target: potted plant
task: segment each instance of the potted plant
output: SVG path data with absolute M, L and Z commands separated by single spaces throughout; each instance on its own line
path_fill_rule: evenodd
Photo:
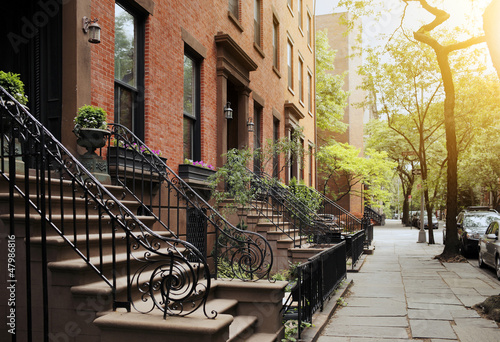
M 179 164 L 179 176 L 188 182 L 195 181 L 203 182 L 208 183 L 207 179 L 214 174 L 216 171 L 214 166 L 203 161 L 193 161 L 188 159 L 184 159 L 184 164 Z
M 106 117 L 106 113 L 103 108 L 89 105 L 85 105 L 79 108 L 77 115 L 74 119 L 75 126 L 73 131 L 77 137 L 77 144 L 87 149 L 86 155 L 94 155 L 96 149 L 105 146 L 107 138 L 110 134 L 110 133 L 107 129 Z

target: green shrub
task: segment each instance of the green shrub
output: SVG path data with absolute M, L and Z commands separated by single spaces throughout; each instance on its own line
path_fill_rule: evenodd
M 11 72 L 0 71 L 0 85 L 10 94 L 22 105 L 27 105 L 28 99 L 24 93 L 24 83 L 20 80 L 19 75 Z
M 78 109 L 78 113 L 74 120 L 75 125 L 77 125 L 81 128 L 90 128 L 105 129 L 107 126 L 106 120 L 107 116 L 106 112 L 100 107 L 93 106 L 89 105 L 85 105 Z

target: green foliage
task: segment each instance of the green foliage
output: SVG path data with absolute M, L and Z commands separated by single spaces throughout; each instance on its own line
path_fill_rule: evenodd
M 323 175 L 322 178 L 326 192 L 330 191 L 331 186 L 328 184 L 333 183 L 338 193 L 329 192 L 337 200 L 351 192 L 356 192 L 355 184 L 362 182 L 369 187 L 363 193 L 367 204 L 372 204 L 377 205 L 387 199 L 389 194 L 386 189 L 391 181 L 396 164 L 388 159 L 387 153 L 368 149 L 365 152 L 366 157 L 360 156 L 360 150 L 353 146 L 346 143 L 331 142 L 330 144 L 321 147 L 317 154 L 319 173 Z
M 0 71 L 0 85 L 20 103 L 20 104 L 25 105 L 27 104 L 28 100 L 24 92 L 24 83 L 20 80 L 19 75 L 11 72 Z
M 93 106 L 89 105 L 85 105 L 80 107 L 77 115 L 74 119 L 74 124 L 79 126 L 81 128 L 92 128 L 103 129 L 107 128 L 106 120 L 107 116 L 106 112 L 100 107 Z
M 226 156 L 227 160 L 226 164 L 219 168 L 216 173 L 209 178 L 211 188 L 213 189 L 212 194 L 217 204 L 219 204 L 229 199 L 233 200 L 225 206 L 227 208 L 234 208 L 239 205 L 244 206 L 254 199 L 255 189 L 250 186 L 251 185 L 252 175 L 247 171 L 247 166 L 253 157 L 253 153 L 248 149 L 240 150 L 236 149 L 232 149 L 227 152 Z M 218 191 L 217 188 L 220 184 L 224 184 L 227 191 Z
M 295 196 L 304 205 L 308 207 L 315 212 L 320 208 L 322 202 L 322 198 L 320 194 L 312 189 L 305 185 L 303 181 L 298 182 L 296 178 L 292 178 L 288 185 L 289 189 Z
M 347 306 L 347 303 L 346 303 L 344 298 L 343 297 L 339 297 L 336 302 L 337 302 L 337 304 L 344 307 Z
M 298 320 L 289 320 L 284 324 L 285 328 L 285 338 L 280 341 L 284 342 L 296 342 L 297 340 L 298 331 L 299 327 Z M 312 324 L 304 321 L 301 324 L 302 329 L 307 328 L 312 326 Z
M 335 52 L 331 50 L 328 41 L 327 30 L 316 32 L 316 105 L 317 125 L 320 129 L 332 132 L 343 133 L 347 128 L 347 124 L 343 123 L 344 110 L 347 105 L 347 101 L 349 93 L 343 90 L 344 80 L 346 73 L 336 75 L 332 74 L 334 67 Z

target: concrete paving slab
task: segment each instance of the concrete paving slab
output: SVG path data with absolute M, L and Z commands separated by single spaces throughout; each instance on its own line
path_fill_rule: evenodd
M 334 316 L 334 325 L 364 326 L 394 327 L 401 327 L 405 328 L 409 326 L 408 321 L 406 317 L 373 317 L 359 316 L 355 317 L 349 316 Z
M 412 302 L 413 303 L 430 303 L 439 304 L 454 305 L 458 305 L 462 304 L 454 294 L 444 294 L 436 293 L 438 294 L 430 293 L 422 293 L 420 294 L 415 294 L 407 295 L 407 299 L 408 303 Z
M 474 288 L 474 290 L 478 292 L 480 295 L 488 297 L 494 295 L 498 295 L 500 292 L 500 286 L 497 288 Z
M 411 319 L 410 322 L 411 333 L 413 339 L 418 338 L 426 338 L 449 339 L 458 339 L 454 331 L 451 326 L 450 322 L 446 321 L 432 320 L 417 320 Z
M 339 312 L 339 316 L 354 316 L 377 317 L 406 317 L 407 313 L 407 310 L 402 308 L 387 308 L 379 307 L 381 308 L 369 307 L 348 307 L 350 306 L 342 308 Z
M 487 298 L 486 296 L 476 295 L 457 295 L 457 298 L 462 302 L 464 306 L 468 307 L 472 307 L 474 305 L 482 302 Z
M 461 278 L 455 279 L 445 278 L 444 280 L 450 288 L 472 288 L 476 289 L 483 288 L 490 288 L 492 287 L 483 281 L 476 278 L 471 278 L 465 279 Z
M 418 309 L 423 310 L 421 309 L 436 310 L 442 309 L 452 311 L 458 308 L 463 308 L 462 304 L 458 305 L 438 304 L 428 303 L 424 303 L 408 302 L 407 305 L 408 309 Z
M 405 282 L 405 287 L 414 288 L 448 288 L 448 287 L 447 283 L 442 280 L 432 280 L 418 279 L 411 282 Z
M 483 318 L 457 318 L 456 317 L 455 322 L 457 326 L 472 326 L 487 329 L 499 329 L 498 325 L 495 321 Z
M 459 310 L 451 310 L 450 312 L 452 316 L 454 319 L 467 318 L 478 318 L 482 317 L 477 313 L 477 311 L 470 309 L 468 310 L 464 308 L 465 309 Z
M 453 293 L 457 295 L 481 295 L 477 290 L 473 288 L 457 287 L 454 287 L 450 288 Z
M 347 306 L 352 307 L 383 307 L 392 308 L 397 307 L 402 309 L 406 309 L 406 300 L 403 298 L 399 300 L 392 298 L 366 298 L 350 297 L 346 299 Z
M 384 339 L 362 338 L 352 337 L 354 338 L 346 337 L 324 336 L 322 336 L 316 341 L 321 342 L 407 342 L 410 340 L 408 339 Z M 448 342 L 450 342 L 449 339 Z
M 332 326 L 328 326 L 323 333 L 323 336 L 331 336 L 360 337 L 376 339 L 378 338 L 403 339 L 408 338 L 408 334 L 406 328 L 394 327 L 387 327 L 365 326 L 355 326 L 336 325 Z
M 403 286 L 375 286 L 365 285 L 357 283 L 355 291 L 355 296 L 360 298 L 364 297 L 373 298 L 405 298 L 405 292 Z
M 453 326 L 453 329 L 457 335 L 461 342 L 479 342 L 477 341 L 486 342 L 496 342 L 500 341 L 500 329 L 486 329 L 477 327 L 465 326 L 460 326 L 456 325 L 458 326 Z
M 438 294 L 455 295 L 455 294 L 451 289 L 447 288 L 430 288 L 410 287 L 406 287 L 406 291 L 407 295 L 424 294 Z
M 439 320 L 443 320 L 452 321 L 453 317 L 449 310 L 442 309 L 428 310 L 409 309 L 408 312 L 408 318 L 411 319 L 416 319 Z

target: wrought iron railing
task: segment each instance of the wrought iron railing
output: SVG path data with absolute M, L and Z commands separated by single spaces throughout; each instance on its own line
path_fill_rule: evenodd
M 181 239 L 186 239 L 199 249 L 213 267 L 213 277 L 236 278 L 243 280 L 255 280 L 268 278 L 273 264 L 272 250 L 267 240 L 261 234 L 236 228 L 223 217 L 167 165 L 166 160 L 162 159 L 127 128 L 118 124 L 109 124 L 110 132 L 107 146 L 100 151 L 100 155 L 106 155 L 110 174 L 113 182 L 122 186 L 126 192 L 140 202 L 140 211 L 145 215 L 153 217 L 157 220 L 155 229 L 168 231 Z
M 376 222 L 380 225 L 382 225 L 384 221 L 383 216 L 378 213 L 368 206 L 365 206 L 364 209 L 364 217 L 366 217 Z
M 346 242 L 347 258 L 351 258 L 351 268 L 354 269 L 356 264 L 360 259 L 364 251 L 365 237 L 365 230 L 361 230 L 353 234 L 346 235 Z
M 326 235 L 330 232 L 331 225 L 292 193 L 288 187 L 282 184 L 276 179 L 269 176 L 262 172 L 257 174 L 247 169 L 252 177 L 252 186 L 255 190 L 256 201 L 252 202 L 251 206 L 279 230 L 288 235 L 294 242 L 294 247 L 300 247 L 302 244 L 302 237 L 307 236 L 310 242 L 316 242 Z
M 2 187 L 9 201 L 8 211 L 3 211 L 0 217 L 9 230 L 9 234 L 19 246 L 18 251 L 25 255 L 17 255 L 14 277 L 26 279 L 26 288 L 18 287 L 17 298 L 26 298 L 26 330 L 29 337 L 34 325 L 43 325 L 45 337 L 49 335 L 49 316 L 48 265 L 53 251 L 47 241 L 60 241 L 73 251 L 75 260 L 81 259 L 105 283 L 112 289 L 112 309 L 122 307 L 130 311 L 133 306 L 138 312 L 162 311 L 164 316 L 171 315 L 185 316 L 201 308 L 207 317 L 215 317 L 215 312 L 207 314 L 205 306 L 210 288 L 210 275 L 209 266 L 201 252 L 188 242 L 178 239 L 175 235 L 165 231 L 154 231 L 143 222 L 158 221 L 154 218 L 134 213 L 95 178 L 55 137 L 6 91 L 0 87 L 0 126 L 2 137 L 0 144 L 0 180 L 9 187 Z M 42 298 L 42 306 L 33 300 L 38 297 Z M 21 267 L 20 260 L 25 260 L 26 264 Z M 35 321 L 44 318 L 43 324 Z M 17 316 L 19 323 L 24 319 Z M 51 263 L 51 268 L 58 263 Z
M 284 315 L 284 319 L 294 319 L 298 320 L 298 338 L 300 339 L 303 328 L 302 322 L 313 323 L 313 314 L 318 310 L 323 311 L 324 305 L 334 293 L 341 283 L 346 277 L 347 273 L 346 264 L 346 243 L 344 241 L 327 249 L 308 259 L 308 261 L 296 267 L 296 282 L 283 308 Z
M 356 232 L 363 229 L 361 219 L 358 218 L 326 196 L 317 190 L 312 188 L 309 189 L 314 192 L 321 198 L 322 202 L 318 211 L 319 214 L 331 217 L 335 225 L 340 228 L 343 232 L 347 232 L 351 233 Z

